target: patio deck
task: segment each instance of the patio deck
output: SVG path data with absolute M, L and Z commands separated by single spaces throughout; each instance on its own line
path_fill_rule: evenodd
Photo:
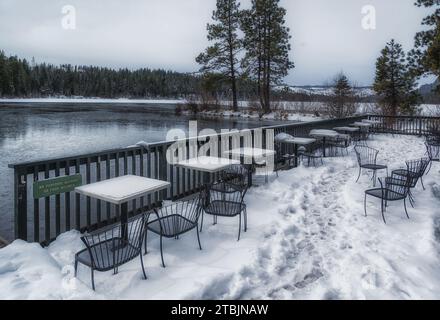
M 0 270 L 6 271 L 0 279 L 0 285 L 9 298 L 50 298 L 183 299 L 410 299 L 436 299 L 440 296 L 439 251 L 440 217 L 438 211 L 440 200 L 440 165 L 436 162 L 425 180 L 426 192 L 420 186 L 414 190 L 415 209 L 409 208 L 410 220 L 406 218 L 401 203 L 391 203 L 387 213 L 388 226 L 383 224 L 380 214 L 380 202 L 372 199 L 368 201 L 369 217 L 363 217 L 363 191 L 373 185 L 366 172 L 356 184 L 357 168 L 355 156 L 352 151 L 348 157 L 326 158 L 324 166 L 317 168 L 301 167 L 280 173 L 280 178 L 272 174 L 269 184 L 250 190 L 245 200 L 248 205 L 249 229 L 240 242 L 235 240 L 236 222 L 220 218 L 217 225 L 209 225 L 210 219 L 206 219 L 205 228 L 201 236 L 203 251 L 196 250 L 194 235 L 188 234 L 177 240 L 165 241 L 165 256 L 169 266 L 161 269 L 158 238 L 151 235 L 149 244 L 150 252 L 145 258 L 148 280 L 142 280 L 138 261 L 133 261 L 120 268 L 120 273 L 114 277 L 110 272 L 97 275 L 97 292 L 93 292 L 88 285 L 88 269 L 80 269 L 79 279 L 69 277 L 74 255 L 82 246 L 79 232 L 73 231 L 63 234 L 46 249 L 19 241 L 0 251 Z M 408 136 L 374 135 L 368 144 L 380 150 L 378 160 L 389 164 L 390 170 L 404 167 L 405 160 L 421 158 L 425 152 L 422 138 Z

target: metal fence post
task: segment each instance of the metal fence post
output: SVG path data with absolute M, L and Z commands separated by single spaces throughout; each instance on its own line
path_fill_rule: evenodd
M 14 225 L 15 233 L 15 238 L 27 241 L 28 240 L 27 233 L 27 185 L 26 172 L 19 168 L 14 169 L 14 204 L 15 226 Z

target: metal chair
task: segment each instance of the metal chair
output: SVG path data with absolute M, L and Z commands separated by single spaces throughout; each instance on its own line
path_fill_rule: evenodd
M 376 184 L 377 170 L 386 170 L 388 175 L 388 166 L 384 165 L 377 164 L 377 158 L 379 151 L 370 147 L 358 145 L 354 148 L 356 153 L 359 166 L 359 174 L 356 182 L 358 182 L 360 178 L 363 169 L 372 170 L 373 172 L 373 186 L 377 185 Z
M 130 261 L 139 256 L 141 264 L 143 275 L 145 279 L 147 278 L 143 262 L 142 253 L 142 242 L 145 232 L 145 224 L 148 214 L 145 214 L 140 216 L 132 218 L 125 224 L 121 224 L 113 225 L 81 237 L 81 239 L 86 246 L 86 249 L 79 251 L 75 256 L 75 278 L 77 274 L 78 263 L 88 266 L 91 271 L 91 279 L 93 291 L 95 290 L 94 275 L 94 270 L 102 272 L 113 270 L 116 275 L 120 266 Z
M 324 164 L 323 159 L 322 142 L 318 140 L 319 141 L 317 141 L 306 146 L 303 146 L 298 149 L 298 155 L 301 159 L 301 161 L 304 165 L 304 158 L 308 159 L 307 160 L 307 166 L 310 166 L 311 163 L 313 163 L 313 166 L 316 167 L 317 160 L 318 162 L 319 160 L 322 166 Z
M 244 216 L 244 231 L 247 232 L 247 212 L 246 205 L 244 202 L 244 197 L 248 189 L 247 184 L 244 188 L 227 182 L 220 182 L 212 185 L 208 188 L 208 192 L 206 194 L 207 199 L 203 203 L 203 208 L 201 226 L 200 232 L 203 230 L 203 218 L 205 213 L 213 216 L 213 223 L 217 225 L 217 217 L 234 217 L 239 216 L 239 224 L 238 241 L 240 240 L 242 215 Z
M 198 220 L 200 216 L 202 206 L 201 205 L 201 200 L 204 196 L 204 192 L 202 192 L 194 199 L 172 203 L 172 204 L 153 211 L 157 218 L 152 221 L 147 221 L 146 226 L 145 240 L 144 242 L 145 254 L 147 254 L 147 238 L 148 230 L 160 236 L 160 247 L 162 266 L 165 268 L 163 253 L 163 238 L 171 238 L 178 239 L 180 235 L 184 234 L 192 230 L 196 229 L 199 248 L 202 250 L 198 227 Z
M 278 178 L 278 173 L 280 170 L 284 170 L 292 168 L 295 166 L 295 160 L 297 156 L 292 152 L 291 151 L 288 145 L 281 143 L 275 142 L 275 152 L 276 150 L 274 165 L 274 169 L 276 173 L 276 174 Z
M 398 178 L 386 177 L 383 182 L 380 177 L 379 180 L 381 187 L 365 191 L 364 206 L 365 215 L 367 218 L 367 211 L 366 207 L 367 195 L 377 198 L 381 199 L 381 211 L 383 220 L 386 225 L 385 212 L 386 208 L 389 201 L 395 201 L 404 200 L 404 207 L 407 218 L 410 219 L 407 209 L 406 203 L 406 199 L 408 196 L 409 190 L 409 186 L 411 182 L 411 178 L 409 177 Z
M 236 164 L 238 165 L 233 165 L 228 168 L 224 170 L 220 173 L 220 181 L 230 183 L 241 189 L 245 189 L 248 185 L 248 177 L 249 173 L 251 173 L 248 168 L 240 164 Z M 212 186 L 213 189 L 216 186 Z
M 434 140 L 427 140 L 427 142 L 425 144 L 427 149 L 427 153 L 429 160 L 429 168 L 426 173 L 427 174 L 429 173 L 432 167 L 432 162 L 440 162 L 440 142 L 438 143 L 434 142 Z
M 419 180 L 420 180 L 423 188 L 425 191 L 425 187 L 423 181 L 423 176 L 429 164 L 429 158 L 422 158 L 422 159 L 407 161 L 406 163 L 407 169 L 400 169 L 392 171 L 392 177 L 399 178 L 406 177 L 410 177 L 409 190 L 409 199 L 413 208 L 415 202 L 414 198 L 410 190 L 416 187 Z
M 341 151 L 342 156 L 345 150 L 347 157 L 348 155 L 348 147 L 349 149 L 351 139 L 349 135 L 342 135 L 342 134 L 337 137 L 332 139 L 328 139 L 328 146 L 330 147 L 330 151 L 333 156 L 337 156 L 339 154 L 338 150 L 342 150 Z

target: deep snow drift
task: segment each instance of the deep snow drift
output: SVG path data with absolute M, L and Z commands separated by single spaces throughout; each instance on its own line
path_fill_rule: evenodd
M 383 223 L 380 214 L 380 201 L 370 197 L 368 203 L 368 217 L 363 217 L 363 191 L 373 185 L 367 172 L 356 185 L 357 165 L 353 151 L 348 158 L 325 158 L 325 165 L 317 169 L 302 167 L 281 173 L 279 179 L 272 175 L 270 184 L 252 189 L 246 197 L 249 219 L 249 229 L 240 242 L 236 241 L 237 219 L 219 219 L 219 224 L 212 226 L 210 217 L 205 218 L 205 227 L 201 236 L 203 251 L 199 251 L 195 233 L 186 234 L 179 240 L 165 240 L 164 249 L 167 268 L 163 269 L 160 264 L 158 237 L 150 234 L 149 246 L 150 251 L 145 260 L 149 279 L 142 280 L 139 259 L 135 260 L 120 268 L 119 274 L 95 272 L 97 291 L 91 291 L 89 269 L 83 266 L 79 267 L 79 279 L 73 278 L 74 254 L 83 247 L 77 232 L 64 233 L 46 250 L 37 245 L 17 241 L 0 251 L 0 299 L 82 299 L 194 299 L 250 299 L 438 299 L 440 295 L 440 209 L 440 165 L 435 162 L 429 176 L 425 177 L 426 192 L 419 185 L 414 192 L 416 209 L 409 207 L 410 221 L 405 217 L 402 202 L 391 203 L 387 213 L 388 226 Z M 425 152 L 422 138 L 405 136 L 375 135 L 368 144 L 381 150 L 377 161 L 389 164 L 390 170 L 404 167 L 406 160 L 421 158 Z

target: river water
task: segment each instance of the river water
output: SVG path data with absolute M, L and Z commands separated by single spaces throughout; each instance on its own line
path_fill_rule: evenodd
M 238 129 L 251 128 L 281 123 L 274 121 L 263 121 L 233 118 L 227 119 L 213 119 L 190 116 L 175 116 L 175 105 L 165 104 L 82 104 L 60 103 L 0 103 L 0 236 L 10 240 L 13 235 L 13 170 L 8 168 L 8 164 L 13 163 L 81 154 L 128 146 L 135 144 L 140 141 L 153 142 L 165 140 L 168 130 L 177 128 L 188 132 L 188 125 L 190 120 L 197 120 L 199 130 L 209 128 L 217 130 L 224 129 Z

